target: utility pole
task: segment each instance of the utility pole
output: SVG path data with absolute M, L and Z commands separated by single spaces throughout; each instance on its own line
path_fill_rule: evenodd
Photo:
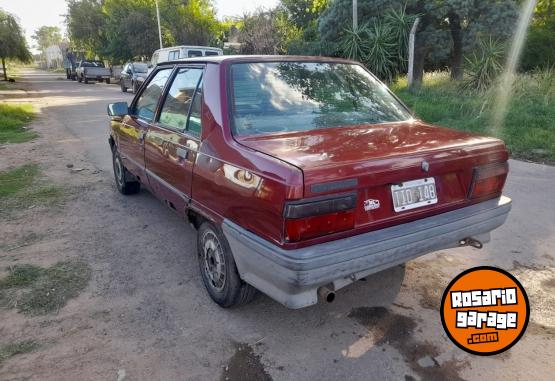
M 161 31 L 160 16 L 158 2 L 158 0 L 155 0 L 156 10 L 157 19 L 158 27 L 159 41 L 160 45 L 160 49 L 164 48 L 163 47 Z
M 352 10 L 353 18 L 352 23 L 353 27 L 353 31 L 357 31 L 358 27 L 358 7 L 357 0 L 352 0 Z
M 409 59 L 408 66 L 408 85 L 409 89 L 412 88 L 414 80 L 414 60 L 415 40 L 415 36 L 420 20 L 421 19 L 417 17 L 411 29 L 409 37 L 409 44 L 408 61 Z

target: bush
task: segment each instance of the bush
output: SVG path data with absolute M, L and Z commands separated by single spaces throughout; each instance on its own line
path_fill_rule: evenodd
M 505 45 L 497 40 L 490 38 L 489 39 L 480 41 L 478 47 L 478 51 L 473 53 L 470 57 L 465 57 L 466 61 L 466 68 L 467 76 L 462 83 L 463 88 L 479 90 L 481 91 L 486 90 L 491 86 L 503 70 L 503 63 L 505 56 Z
M 523 52 L 521 60 L 520 69 L 525 72 L 532 71 L 536 69 L 545 69 L 555 64 L 555 28 L 543 26 L 541 27 L 533 26 L 529 32 Z

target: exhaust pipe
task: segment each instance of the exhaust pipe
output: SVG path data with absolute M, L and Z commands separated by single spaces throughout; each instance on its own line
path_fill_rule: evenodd
M 459 241 L 459 246 L 461 247 L 466 246 L 470 246 L 478 249 L 482 249 L 483 247 L 483 243 L 476 239 L 471 237 L 468 237 Z
M 318 289 L 318 295 L 320 299 L 329 303 L 333 302 L 335 299 L 335 292 L 327 287 L 323 286 Z

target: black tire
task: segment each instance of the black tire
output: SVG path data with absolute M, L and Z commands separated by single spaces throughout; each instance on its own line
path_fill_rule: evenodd
M 105 82 L 107 83 L 105 84 L 110 84 L 111 81 L 110 78 L 106 78 Z
M 120 83 L 121 91 L 123 92 L 127 92 L 128 88 L 127 90 L 127 87 L 124 86 L 124 80 L 122 79 L 120 79 Z
M 138 91 L 139 87 L 136 81 L 132 81 L 133 94 L 136 94 Z
M 81 83 L 83 79 L 82 76 L 79 76 L 78 78 L 78 82 Z
M 199 228 L 197 234 L 197 246 L 199 266 L 203 282 L 212 300 L 222 307 L 228 308 L 246 304 L 253 300 L 256 294 L 256 289 L 242 280 L 239 275 L 230 247 L 225 237 L 219 228 L 210 222 L 203 222 Z
M 97 81 L 101 83 L 103 82 L 103 78 L 98 78 Z
M 71 80 L 74 81 L 76 81 L 77 77 L 76 79 L 76 75 L 72 74 L 71 76 Z
M 140 183 L 137 181 L 132 181 L 126 180 L 131 176 L 121 161 L 121 157 L 118 152 L 116 148 L 114 148 L 112 158 L 113 156 L 113 167 L 116 186 L 120 193 L 126 195 L 137 194 L 140 190 Z
M 89 83 L 87 82 L 89 82 L 87 77 L 85 75 L 83 78 L 84 83 L 87 84 Z
M 67 69 L 66 71 L 66 79 L 68 79 L 68 81 L 71 77 L 71 75 L 69 71 Z

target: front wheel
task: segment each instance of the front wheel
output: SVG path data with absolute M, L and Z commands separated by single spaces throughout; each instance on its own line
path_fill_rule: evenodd
M 83 79 L 83 77 L 82 76 L 78 76 L 78 82 L 81 83 Z
M 127 87 L 124 86 L 124 80 L 122 79 L 120 79 L 120 83 L 121 91 L 123 92 L 127 92 L 128 88 L 127 90 Z
M 133 94 L 136 94 L 138 91 L 139 87 L 136 81 L 134 81 L 132 82 Z
M 253 299 L 256 294 L 256 289 L 242 280 L 239 275 L 230 247 L 225 237 L 219 228 L 210 222 L 204 222 L 198 230 L 197 241 L 197 246 L 199 265 L 203 282 L 211 298 L 219 305 L 225 308 L 232 307 L 249 303 Z
M 126 179 L 132 176 L 130 174 L 123 164 L 120 156 L 116 148 L 114 146 L 113 153 L 113 167 L 116 184 L 118 191 L 123 194 L 128 195 L 138 193 L 140 190 L 140 183 L 137 181 L 130 181 Z

